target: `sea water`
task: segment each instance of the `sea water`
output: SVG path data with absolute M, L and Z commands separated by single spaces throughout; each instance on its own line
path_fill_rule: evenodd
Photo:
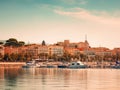
M 19 68 L 0 68 L 0 90 L 120 90 L 120 69 L 68 69 L 50 68 L 25 68 L 27 69 Z

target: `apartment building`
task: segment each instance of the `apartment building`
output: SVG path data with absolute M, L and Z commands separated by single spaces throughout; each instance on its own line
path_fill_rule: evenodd
M 51 45 L 49 46 L 48 47 L 49 56 L 50 55 L 53 56 L 51 55 L 63 56 L 64 52 L 64 50 L 63 46 L 54 45 Z
M 18 48 L 17 47 L 7 46 L 9 47 L 4 47 L 4 53 L 7 54 L 18 54 Z

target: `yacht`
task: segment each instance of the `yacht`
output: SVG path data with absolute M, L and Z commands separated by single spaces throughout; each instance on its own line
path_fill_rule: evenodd
M 70 68 L 86 68 L 87 66 L 80 61 L 77 61 L 70 63 L 71 64 L 67 67 Z
M 60 64 L 56 67 L 61 68 L 68 68 L 69 63 L 68 65 L 68 63 L 64 63 Z
M 116 64 L 112 66 L 111 67 L 115 69 L 120 69 L 120 62 L 118 61 L 116 61 Z
M 32 59 L 34 60 L 26 62 L 26 64 L 21 67 L 25 68 L 35 68 L 40 67 L 40 65 L 38 61 L 39 60 Z
M 21 67 L 26 68 L 55 68 L 56 66 L 51 64 L 48 62 L 46 61 L 48 60 L 38 59 L 32 59 L 32 61 L 26 62 L 26 64 Z

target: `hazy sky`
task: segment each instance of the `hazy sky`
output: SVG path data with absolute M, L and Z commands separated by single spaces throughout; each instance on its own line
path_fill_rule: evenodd
M 5 40 L 11 38 L 15 38 L 18 40 L 22 40 L 26 42 L 28 42 L 41 43 L 43 39 L 44 40 L 48 43 L 50 44 L 55 43 L 58 41 L 63 41 L 67 39 L 68 39 L 72 42 L 77 42 L 84 41 L 85 39 L 85 35 L 87 35 L 88 42 L 89 42 L 91 47 L 99 47 L 99 46 L 111 48 L 116 47 L 120 47 L 120 0 L 0 0 L 0 40 Z

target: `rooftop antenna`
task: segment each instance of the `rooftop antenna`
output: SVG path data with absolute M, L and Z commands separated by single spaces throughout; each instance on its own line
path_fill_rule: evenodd
M 85 43 L 88 43 L 87 39 L 87 35 L 85 35 Z

